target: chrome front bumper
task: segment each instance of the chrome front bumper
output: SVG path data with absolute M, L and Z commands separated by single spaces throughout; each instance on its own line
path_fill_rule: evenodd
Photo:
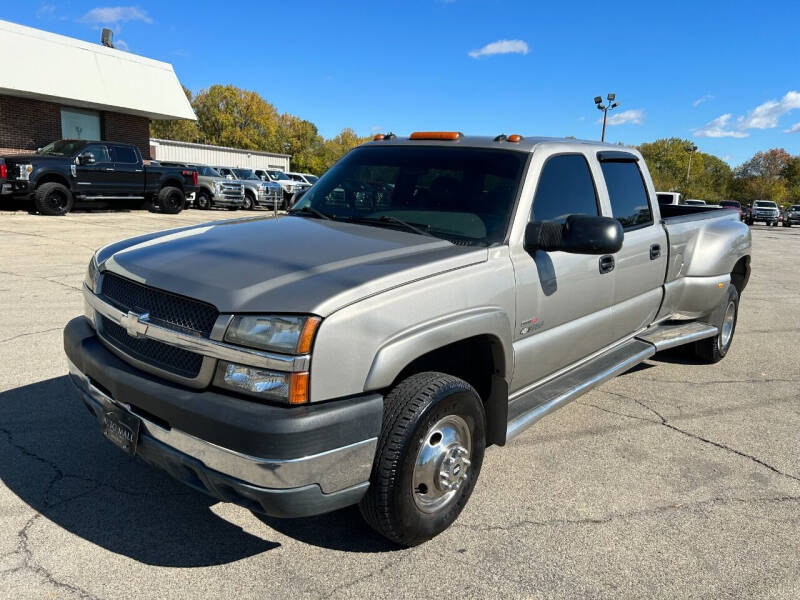
M 316 484 L 324 494 L 330 494 L 368 482 L 377 445 L 377 438 L 372 438 L 317 454 L 291 459 L 270 459 L 251 456 L 210 443 L 174 428 L 166 429 L 131 410 L 130 406 L 120 404 L 93 384 L 89 378 L 68 360 L 70 377 L 82 395 L 85 402 L 99 420 L 109 407 L 114 406 L 130 413 L 141 421 L 140 435 L 157 441 L 175 451 L 198 461 L 206 468 L 253 486 L 278 490 L 284 490 Z

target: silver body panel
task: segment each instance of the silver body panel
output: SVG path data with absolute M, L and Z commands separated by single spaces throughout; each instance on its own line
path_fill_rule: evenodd
M 135 281 L 214 304 L 221 313 L 308 313 L 323 316 L 311 357 L 311 402 L 385 389 L 403 368 L 420 355 L 454 341 L 477 335 L 489 335 L 503 351 L 503 372 L 512 397 L 617 346 L 657 321 L 672 317 L 700 319 L 709 314 L 726 292 L 735 263 L 750 252 L 750 232 L 733 211 L 720 211 L 662 221 L 652 182 L 640 154 L 636 150 L 584 141 L 528 138 L 517 144 L 465 136 L 457 141 L 415 142 L 400 139 L 372 144 L 501 147 L 531 154 L 505 244 L 487 248 L 464 247 L 403 231 L 291 216 L 268 220 L 252 219 L 223 222 L 140 237 L 108 247 L 97 255 L 102 267 Z M 597 152 L 620 149 L 638 157 L 653 211 L 653 224 L 627 233 L 613 272 L 599 275 L 596 256 L 537 251 L 534 257 L 523 249 L 523 238 L 542 164 L 553 154 L 580 153 L 585 156 L 595 181 L 602 214 L 613 216 Z M 650 259 L 651 245 L 660 244 L 661 256 Z

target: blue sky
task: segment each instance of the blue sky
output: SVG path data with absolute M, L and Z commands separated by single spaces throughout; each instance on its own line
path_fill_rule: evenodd
M 140 0 L 137 4 L 108 4 L 79 0 L 5 1 L 0 18 L 91 41 L 99 40 L 99 27 L 110 26 L 128 50 L 172 63 L 181 81 L 195 92 L 214 83 L 228 83 L 258 92 L 279 109 L 316 122 L 322 134 L 330 137 L 346 126 L 363 135 L 388 130 L 401 134 L 420 129 L 454 129 L 473 134 L 515 133 L 599 139 L 600 127 L 592 97 L 614 91 L 619 103 L 606 139 L 631 144 L 672 136 L 692 138 L 700 148 L 737 165 L 757 151 L 779 146 L 800 155 L 800 2 L 677 1 L 665 2 L 545 2 L 510 0 L 397 0 L 306 2 L 239 1 L 226 3 Z

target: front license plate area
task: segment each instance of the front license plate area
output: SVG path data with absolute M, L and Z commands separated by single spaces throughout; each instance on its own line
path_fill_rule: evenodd
M 105 408 L 101 422 L 102 432 L 105 437 L 126 452 L 132 455 L 136 452 L 141 422 L 138 418 L 126 411 L 113 406 Z

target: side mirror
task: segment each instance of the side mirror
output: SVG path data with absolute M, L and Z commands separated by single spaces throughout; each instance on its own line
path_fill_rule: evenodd
M 79 156 L 79 160 L 81 164 L 88 165 L 95 164 L 96 160 L 94 154 L 90 152 L 85 152 Z
M 224 177 L 228 180 L 232 180 L 235 178 L 231 175 L 229 174 Z
M 615 219 L 607 217 L 583 215 L 570 215 L 563 224 L 550 222 L 531 222 L 526 226 L 524 245 L 525 249 L 531 253 L 537 250 L 550 251 L 560 251 L 578 254 L 612 254 L 620 250 L 622 246 L 624 234 L 621 224 Z

